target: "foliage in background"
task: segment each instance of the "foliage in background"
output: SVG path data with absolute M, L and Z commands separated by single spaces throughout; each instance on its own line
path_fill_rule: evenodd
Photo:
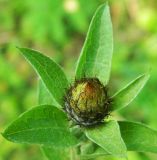
M 62 13 L 57 16 L 62 17 L 67 17 L 62 19 L 52 18 L 64 25 L 60 26 L 65 33 L 57 33 L 59 24 L 56 28 L 55 32 L 50 29 L 46 29 L 46 31 L 42 31 L 42 24 L 39 23 L 39 17 L 41 16 L 40 7 L 51 4 L 58 1 L 50 1 L 46 5 L 43 0 L 34 5 L 31 1 L 23 1 L 17 0 L 13 1 L 7 0 L 0 0 L 0 42 L 1 46 L 0 51 L 0 74 L 0 129 L 3 130 L 4 126 L 7 124 L 30 106 L 34 105 L 36 101 L 36 85 L 34 72 L 30 68 L 19 55 L 15 49 L 15 46 L 24 44 L 42 51 L 55 58 L 60 64 L 66 68 L 67 73 L 73 74 L 72 69 L 76 56 L 79 52 L 91 17 L 97 7 L 102 1 L 93 0 L 90 4 L 86 1 L 76 1 L 79 3 L 87 3 L 80 6 L 78 12 L 83 15 L 76 18 L 67 23 L 68 16 L 75 14 L 75 12 L 70 12 L 62 7 Z M 156 25 L 156 9 L 157 11 L 156 1 L 152 0 L 138 0 L 118 1 L 120 2 L 115 1 L 111 1 L 112 16 L 114 25 L 114 36 L 115 38 L 114 55 L 112 70 L 112 81 L 109 83 L 116 89 L 113 91 L 117 90 L 127 83 L 131 79 L 149 67 L 147 62 L 149 61 L 152 69 L 151 78 L 146 87 L 137 99 L 132 104 L 128 109 L 121 112 L 122 116 L 130 120 L 135 120 L 147 123 L 148 124 L 157 129 L 157 107 L 156 109 L 157 102 L 156 97 L 157 91 L 156 84 L 157 78 L 156 73 L 157 67 L 156 63 L 157 59 L 156 34 L 157 36 Z M 4 145 L 0 152 L 0 159 L 29 159 L 42 159 L 41 156 L 36 154 L 37 150 L 36 147 L 23 146 L 19 152 L 19 146 L 5 142 L 0 138 L 0 145 Z M 155 155 L 130 153 L 131 159 L 139 160 L 148 159 L 155 159 Z M 47 19 L 51 19 L 53 14 L 53 10 L 48 9 L 46 14 L 42 16 L 42 21 L 46 21 L 48 27 L 53 28 L 53 27 Z M 66 35 L 60 41 L 56 41 L 55 34 Z M 60 1 L 59 6 L 65 6 L 65 1 Z M 37 25 L 41 26 L 40 29 L 34 28 Z M 25 29 L 24 24 L 29 26 Z M 54 32 L 49 35 L 46 35 L 50 32 Z

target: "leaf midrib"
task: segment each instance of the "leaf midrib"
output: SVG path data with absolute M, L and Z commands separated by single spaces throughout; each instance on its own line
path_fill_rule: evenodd
M 10 136 L 11 135 L 20 133 L 25 132 L 39 130 L 44 130 L 48 129 L 59 130 L 67 130 L 68 132 L 68 130 L 66 127 L 65 129 L 58 127 L 43 127 L 45 128 L 40 127 L 38 128 L 34 128 L 26 129 L 14 132 L 13 132 L 5 135 Z M 2 133 L 5 134 L 5 133 L 6 132 Z

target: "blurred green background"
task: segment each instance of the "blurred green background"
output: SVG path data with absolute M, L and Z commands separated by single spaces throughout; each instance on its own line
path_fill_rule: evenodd
M 97 7 L 106 0 L 40 0 L 36 1 L 30 0 L 0 0 L 0 132 L 2 132 L 6 126 L 20 114 L 33 106 L 37 105 L 37 76 L 30 65 L 25 61 L 16 48 L 16 46 L 20 46 L 32 48 L 40 51 L 50 56 L 64 68 L 68 76 L 74 76 L 74 68 L 87 32 L 90 21 Z M 126 84 L 140 74 L 151 69 L 151 77 L 146 86 L 137 98 L 127 108 L 119 113 L 125 119 L 142 122 L 147 124 L 157 130 L 157 0 L 110 0 L 111 13 L 112 17 L 114 34 L 114 53 L 110 85 L 110 95 Z M 46 160 L 38 146 L 21 145 L 10 143 L 0 136 L 0 160 Z M 129 152 L 129 160 L 157 160 L 157 155 L 148 153 L 139 153 Z

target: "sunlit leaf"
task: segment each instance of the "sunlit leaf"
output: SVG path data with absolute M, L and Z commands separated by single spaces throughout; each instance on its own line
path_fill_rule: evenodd
M 86 136 L 92 141 L 101 147 L 105 150 L 107 154 L 123 157 L 126 157 L 126 147 L 121 136 L 118 123 L 115 121 L 110 121 L 106 123 L 99 126 L 87 129 L 86 130 Z
M 42 146 L 41 148 L 48 159 L 51 160 L 57 159 L 58 160 L 69 160 L 70 158 L 70 154 L 69 156 L 71 149 L 72 148 L 57 148 L 54 146 L 49 147 L 45 146 Z M 40 79 L 39 83 L 38 88 L 39 95 L 38 93 L 38 101 L 39 105 L 44 104 L 56 104 L 55 100 L 54 99 L 47 89 L 44 85 Z
M 59 105 L 58 104 L 55 100 L 51 94 L 42 81 L 43 80 L 39 80 L 38 91 L 38 99 L 39 105 L 47 104 L 52 105 L 54 105 L 56 108 L 56 106 L 60 108 L 62 107 Z
M 76 78 L 79 79 L 84 76 L 89 77 L 96 77 L 105 85 L 107 84 L 110 76 L 111 64 L 113 48 L 113 43 L 112 26 L 111 21 L 109 8 L 106 2 L 105 4 L 99 7 L 94 16 L 90 25 L 86 40 L 85 41 L 84 46 L 81 53 L 80 58 L 79 58 L 76 70 Z
M 137 96 L 146 83 L 149 78 L 149 74 L 144 74 L 140 76 L 134 80 L 121 90 L 112 97 L 112 105 L 111 109 L 112 111 L 114 110 L 121 109 L 125 107 L 130 103 L 131 103 L 133 99 Z
M 22 143 L 39 144 L 48 146 L 65 147 L 71 146 L 76 144 L 77 142 L 76 138 L 73 136 L 69 130 L 69 127 L 67 118 L 65 114 L 54 106 L 46 105 L 42 105 L 44 106 L 39 106 L 32 109 L 28 111 L 21 115 L 18 119 L 11 123 L 5 131 L 4 130 L 3 136 L 10 141 L 20 143 Z
M 157 131 L 154 130 L 150 128 L 143 124 L 139 123 L 130 122 L 124 121 L 120 121 L 122 122 L 118 122 L 120 127 L 122 137 L 126 145 L 128 150 L 131 151 L 148 152 L 150 152 L 157 153 Z
M 38 52 L 37 51 L 25 48 L 19 48 L 19 49 L 25 57 L 33 66 L 50 92 L 56 101 L 61 105 L 63 104 L 63 97 L 65 94 L 65 89 L 68 88 L 68 81 L 63 71 L 58 64 L 57 64 L 52 60 L 50 58 L 45 56 Z

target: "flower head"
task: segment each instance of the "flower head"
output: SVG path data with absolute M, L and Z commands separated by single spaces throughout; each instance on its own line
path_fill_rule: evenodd
M 75 81 L 74 85 L 70 87 L 70 88 L 67 92 L 66 96 L 65 97 L 65 109 L 68 114 L 72 120 L 73 120 L 78 124 L 86 126 L 93 125 L 99 123 L 108 115 L 109 111 L 109 103 L 110 105 L 109 99 L 107 94 L 107 90 L 100 81 L 96 78 L 83 78 L 83 79 Z

